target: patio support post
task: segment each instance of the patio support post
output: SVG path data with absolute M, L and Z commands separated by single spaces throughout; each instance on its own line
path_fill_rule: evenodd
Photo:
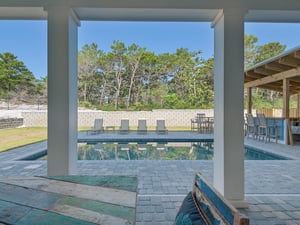
M 214 54 L 215 58 L 214 79 L 214 89 L 215 93 L 214 102 L 214 114 L 215 118 L 214 131 L 214 186 L 235 206 L 239 208 L 248 207 L 244 199 L 244 135 L 243 128 L 244 120 L 243 116 L 244 106 L 244 79 L 243 75 L 244 69 L 244 10 L 225 9 L 218 14 L 213 23 L 214 31 Z
M 300 116 L 300 94 L 297 94 L 297 107 L 296 116 L 298 120 Z
M 252 112 L 252 89 L 253 88 L 249 87 L 247 89 L 247 113 L 251 114 Z
M 289 119 L 289 96 L 290 98 L 289 93 L 289 79 L 285 79 L 287 78 L 283 79 L 283 114 L 283 118 L 288 119 Z
M 48 175 L 72 175 L 77 173 L 76 167 L 77 163 L 77 75 L 77 27 L 79 23 L 72 9 L 67 6 L 63 1 L 53 1 L 54 3 L 49 3 L 45 9 L 48 13 Z

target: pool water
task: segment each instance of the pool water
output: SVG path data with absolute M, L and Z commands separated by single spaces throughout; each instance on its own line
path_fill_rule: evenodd
M 213 142 L 202 142 L 200 143 L 117 143 L 100 143 L 94 144 L 78 143 L 78 160 L 213 160 Z M 286 158 L 259 150 L 254 148 L 245 147 L 245 160 L 285 160 Z M 46 155 L 44 157 L 38 159 L 46 159 Z

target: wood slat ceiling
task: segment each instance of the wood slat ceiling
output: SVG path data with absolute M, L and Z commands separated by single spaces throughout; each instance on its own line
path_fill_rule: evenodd
M 290 79 L 290 84 L 289 88 L 290 92 L 289 95 L 296 94 L 300 94 L 300 46 L 298 46 L 277 56 L 273 57 L 258 64 L 248 69 L 244 73 L 244 88 L 252 87 L 256 87 L 282 92 L 283 83 L 283 79 L 287 78 Z

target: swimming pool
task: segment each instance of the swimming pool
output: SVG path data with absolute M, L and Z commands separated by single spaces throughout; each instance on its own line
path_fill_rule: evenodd
M 158 142 L 153 142 L 149 143 L 98 143 L 94 144 L 82 143 L 78 143 L 78 160 L 213 160 L 213 142 L 190 143 L 184 142 L 174 142 L 170 143 Z M 287 158 L 250 147 L 245 147 L 245 160 L 286 160 Z M 42 157 L 37 157 L 38 160 L 42 159 L 46 159 L 46 155 Z

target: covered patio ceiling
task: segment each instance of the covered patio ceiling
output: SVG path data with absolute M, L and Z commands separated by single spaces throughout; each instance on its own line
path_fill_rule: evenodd
M 284 92 L 284 88 L 283 81 L 288 78 L 289 84 L 287 88 L 289 95 L 296 94 L 300 94 L 300 46 L 296 47 L 276 56 L 257 64 L 244 72 L 244 87 L 247 88 L 257 87 L 271 90 L 279 92 Z
M 90 20 L 101 21 L 176 21 L 209 22 L 213 21 L 224 7 L 217 0 L 213 1 L 202 1 L 176 2 L 175 6 L 173 0 L 169 0 L 162 6 L 161 0 L 150 1 L 128 1 L 121 3 L 121 7 L 116 7 L 115 5 L 118 0 L 100 1 L 70 0 L 68 4 L 73 8 L 74 12 L 80 21 Z M 0 3 L 0 19 L 5 20 L 47 20 L 47 11 L 44 9 L 47 8 L 47 1 L 43 0 L 35 0 L 19 2 L 10 0 L 2 0 Z M 258 7 L 256 3 L 252 1 L 247 2 L 244 22 L 283 22 L 296 23 L 300 22 L 300 16 L 299 11 L 295 8 L 291 8 L 287 3 L 284 8 L 282 7 L 278 8 L 277 4 L 267 5 L 267 9 Z

